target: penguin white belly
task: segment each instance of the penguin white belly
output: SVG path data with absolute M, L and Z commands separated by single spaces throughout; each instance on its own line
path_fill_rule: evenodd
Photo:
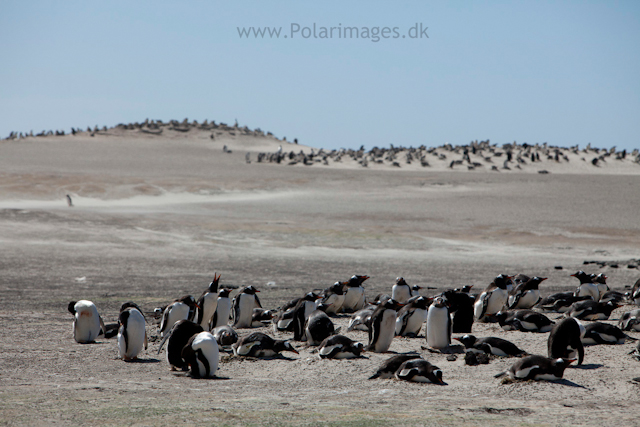
M 228 298 L 219 298 L 216 305 L 217 317 L 216 325 L 212 325 L 212 329 L 221 326 L 225 326 L 228 324 L 231 310 L 231 300 Z
M 599 283 L 595 286 L 597 286 L 599 293 L 599 298 L 598 300 L 602 299 L 603 296 L 609 289 L 608 285 Z
M 217 294 L 209 292 L 210 293 L 205 294 L 201 309 L 203 312 L 202 320 L 200 324 L 205 330 L 209 331 L 209 324 L 217 308 L 218 298 Z
M 236 328 L 248 328 L 251 326 L 253 309 L 255 305 L 255 299 L 253 295 L 242 293 L 239 297 L 239 315 L 237 320 L 236 318 Z
M 539 329 L 537 325 L 535 323 L 531 322 L 524 321 L 520 320 L 520 325 L 525 329 L 528 331 L 535 331 Z M 541 331 L 543 330 L 541 329 L 540 329 Z
M 403 286 L 394 285 L 392 288 L 392 298 L 400 303 L 405 303 L 411 296 L 411 291 L 410 287 L 405 285 Z
M 535 380 L 540 380 L 553 381 L 558 380 L 561 378 L 551 374 L 538 374 L 534 376 Z
M 181 302 L 176 302 L 165 309 L 169 310 L 168 315 L 166 319 L 166 325 L 164 321 L 165 319 L 163 315 L 163 322 L 161 326 L 161 338 L 168 333 L 175 323 L 179 321 L 179 320 L 188 319 L 189 313 L 189 306 Z
M 439 308 L 432 305 L 428 310 L 427 319 L 427 344 L 433 348 L 444 348 L 450 346 L 450 331 L 449 324 L 450 321 L 448 309 L 444 307 Z
M 76 311 L 74 321 L 74 325 L 73 329 L 75 341 L 81 343 L 93 342 L 98 337 L 101 328 L 99 315 L 96 307 L 91 301 L 81 300 L 76 303 L 74 307 Z
M 312 301 L 305 301 L 304 306 L 304 319 L 306 320 L 312 312 L 316 310 L 317 309 L 316 302 Z
M 384 352 L 388 350 L 394 337 L 395 324 L 396 320 L 396 310 L 388 309 L 383 312 L 379 327 L 380 327 L 380 331 L 374 348 L 375 352 Z
M 252 342 L 248 342 L 234 348 L 234 351 L 235 355 L 240 356 L 244 356 L 248 355 L 251 351 L 252 348 L 257 345 L 260 345 L 260 341 L 254 341 Z
M 347 291 L 345 297 L 343 305 L 346 309 L 355 310 L 353 311 L 360 310 L 364 305 L 364 288 L 360 287 L 350 287 Z
M 401 316 L 397 316 L 395 326 L 395 333 L 397 336 L 400 335 L 404 321 L 405 316 L 409 315 L 406 313 L 405 313 Z
M 590 283 L 587 283 L 583 284 L 578 287 L 577 296 L 587 296 L 591 297 L 594 301 L 599 301 L 599 299 L 600 293 L 596 284 Z
M 193 339 L 192 347 L 195 351 L 200 350 L 202 355 L 206 359 L 209 366 L 209 377 L 213 377 L 217 370 L 219 358 L 219 350 L 217 342 L 213 336 L 213 335 L 208 332 L 201 332 Z M 206 377 L 207 375 L 205 367 L 199 357 L 197 359 L 200 377 Z
M 533 366 L 524 368 L 517 370 L 514 374 L 510 372 L 510 376 L 514 379 L 522 379 L 528 377 L 530 373 L 533 369 L 537 369 L 539 368 L 538 364 Z
M 117 338 L 118 339 L 119 357 L 125 359 L 134 359 L 143 349 L 145 338 L 145 320 L 142 314 L 137 310 L 130 310 L 126 330 L 125 330 L 124 326 L 120 326 Z M 128 335 L 126 341 L 124 334 Z
M 486 293 L 482 293 L 478 299 L 474 304 L 474 316 L 476 319 L 480 319 L 481 314 L 482 316 L 483 303 L 483 299 L 487 297 Z
M 345 296 L 343 295 L 331 294 L 325 303 L 328 307 L 325 313 L 332 313 L 336 314 L 341 311 L 343 305 L 345 300 Z
M 540 291 L 536 289 L 530 290 L 525 292 L 518 302 L 517 306 L 514 308 L 522 308 L 527 309 L 533 307 L 537 303 L 540 298 Z
M 408 319 L 406 327 L 404 333 L 408 334 L 412 333 L 417 335 L 422 327 L 423 323 L 426 321 L 428 311 L 423 309 L 415 309 Z
M 286 319 L 282 319 L 277 322 L 277 326 L 276 329 L 279 330 L 286 330 L 289 326 L 293 320 L 293 318 L 290 318 Z
M 506 357 L 509 356 L 508 354 L 498 347 L 494 347 L 488 344 L 490 351 L 491 354 L 502 357 Z
M 507 301 L 508 293 L 506 290 L 498 288 L 492 291 L 490 295 L 488 295 L 489 300 L 486 313 L 492 315 L 502 310 L 503 307 Z

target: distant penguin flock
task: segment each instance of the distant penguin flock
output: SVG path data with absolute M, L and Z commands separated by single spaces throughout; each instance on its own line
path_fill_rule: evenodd
M 612 312 L 625 304 L 640 305 L 640 279 L 629 292 L 612 291 L 606 283 L 607 277 L 579 271 L 571 275 L 579 281 L 575 291 L 541 296 L 540 285 L 548 279 L 538 276 L 498 274 L 480 294 L 471 294 L 472 284 L 448 290 L 432 296 L 420 295 L 420 290 L 433 288 L 408 284 L 404 277 L 398 277 L 389 289 L 390 294 L 379 294 L 371 299 L 367 298 L 364 284 L 370 277 L 366 275 L 354 275 L 346 281 L 338 281 L 320 292 L 318 288 L 306 292 L 276 309 L 264 309 L 257 294 L 261 291 L 252 285 L 242 287 L 220 286 L 221 275 L 216 274 L 197 301 L 192 295 L 184 295 L 147 314 L 131 300 L 121 305 L 117 323 L 105 325 L 95 304 L 87 300 L 71 301 L 66 309 L 73 315 L 73 339 L 82 344 L 93 343 L 101 336 L 107 339 L 116 336 L 118 357 L 125 361 L 136 361 L 148 348 L 150 328 L 147 316 L 151 313 L 159 324 L 152 338 L 159 341 L 158 354 L 166 347 L 166 359 L 170 370 L 184 371 L 194 378 L 216 378 L 221 353 L 240 358 L 287 358 L 282 352 L 297 355 L 302 347 L 311 347 L 320 359 L 351 359 L 366 358 L 366 352 L 388 353 L 394 339 L 420 340 L 431 353 L 465 353 L 466 364 L 488 363 L 493 358 L 517 358 L 510 368 L 497 374 L 496 378 L 505 376 L 512 380 L 561 380 L 567 367 L 574 362 L 581 366 L 585 359 L 585 345 L 619 345 L 638 340 L 627 333 L 640 332 L 640 309 L 631 310 L 621 315 L 617 325 L 598 321 L 608 319 Z M 395 379 L 405 381 L 446 385 L 442 370 L 416 352 L 394 355 L 382 363 L 369 379 Z M 547 356 L 531 354 L 517 344 L 497 336 L 477 337 L 471 333 L 475 322 L 494 323 L 499 330 L 547 334 Z M 340 334 L 340 328 L 333 323 L 336 318 L 348 320 L 347 332 L 356 331 L 366 332 L 367 342 L 361 342 Z M 238 334 L 238 330 L 270 327 L 280 334 L 292 333 L 291 339 L 276 339 L 268 334 L 268 329 Z M 548 318 L 548 313 L 559 313 L 562 317 Z

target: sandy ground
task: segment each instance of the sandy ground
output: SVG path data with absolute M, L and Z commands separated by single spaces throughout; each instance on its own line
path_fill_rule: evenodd
M 433 168 L 361 168 L 357 164 L 297 166 L 245 162 L 245 152 L 309 149 L 266 137 L 220 134 L 212 141 L 207 134 L 154 136 L 122 132 L 112 135 L 48 137 L 0 142 L 0 325 L 0 423 L 8 425 L 163 425 L 188 424 L 247 425 L 521 425 L 635 425 L 638 421 L 638 386 L 629 380 L 640 375 L 640 363 L 627 354 L 635 344 L 588 347 L 583 367 L 567 369 L 564 381 L 503 384 L 492 377 L 514 361 L 494 358 L 489 365 L 471 367 L 424 350 L 425 338 L 393 340 L 393 352 L 418 351 L 443 370 L 446 386 L 412 384 L 393 380 L 366 380 L 388 355 L 367 353 L 365 358 L 349 361 L 321 360 L 306 347 L 280 360 L 224 360 L 215 380 L 196 380 L 170 370 L 155 341 L 137 364 L 118 361 L 116 342 L 100 338 L 96 344 L 82 345 L 73 342 L 68 301 L 92 299 L 107 322 L 115 321 L 120 304 L 131 299 L 148 312 L 188 292 L 198 297 L 217 271 L 223 285 L 256 285 L 265 307 L 274 308 L 293 297 L 360 273 L 372 276 L 365 284 L 368 296 L 389 291 L 396 276 L 404 276 L 409 283 L 438 288 L 426 294 L 468 283 L 481 290 L 499 273 L 523 273 L 548 277 L 542 295 L 573 288 L 577 281 L 568 276 L 579 269 L 608 275 L 611 289 L 622 290 L 640 277 L 637 268 L 627 268 L 626 260 L 640 257 L 639 188 L 635 166 L 627 162 L 628 173 L 612 166 L 610 174 L 568 165 L 550 174 L 473 172 Z M 547 335 L 500 331 L 495 325 L 474 325 L 475 336 L 503 336 L 531 353 L 546 354 Z M 619 261 L 619 268 L 582 265 L 585 260 Z M 611 323 L 631 307 L 626 305 L 612 313 Z M 355 331 L 347 335 L 366 343 L 366 333 Z M 147 322 L 149 336 L 157 336 L 157 325 Z M 68 207 L 64 195 L 71 194 L 75 207 Z M 345 329 L 347 317 L 335 319 Z M 233 153 L 222 153 L 225 144 Z

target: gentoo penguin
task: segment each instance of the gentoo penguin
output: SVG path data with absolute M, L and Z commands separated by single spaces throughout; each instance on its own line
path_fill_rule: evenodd
M 261 292 L 251 285 L 242 288 L 239 294 L 234 299 L 233 309 L 234 315 L 234 328 L 249 328 L 251 327 L 253 311 L 254 308 L 262 308 L 262 307 L 256 293 Z
M 591 297 L 595 301 L 599 301 L 600 292 L 598 288 L 597 284 L 593 283 L 591 275 L 584 272 L 581 270 L 571 275 L 571 277 L 576 277 L 580 282 L 580 284 L 573 295 L 578 296 L 587 296 Z
M 335 328 L 333 323 L 324 311 L 328 308 L 324 304 L 320 304 L 316 310 L 310 314 L 305 323 L 304 330 L 307 344 L 311 346 L 318 346 L 327 338 L 335 333 Z
M 371 306 L 362 309 L 356 312 L 352 315 L 348 325 L 347 332 L 349 332 L 355 329 L 356 330 L 368 331 L 371 317 L 375 309 L 375 306 Z
M 585 328 L 586 332 L 582 338 L 582 343 L 585 345 L 608 344 L 624 344 L 628 340 L 634 341 L 638 339 L 626 335 L 619 327 L 613 325 L 601 322 L 593 322 L 586 325 Z
M 219 326 L 213 329 L 211 332 L 214 336 L 220 347 L 224 347 L 232 345 L 238 341 L 238 336 L 231 326 L 227 325 Z
M 363 344 L 359 342 L 355 342 L 349 338 L 342 335 L 334 335 L 323 340 L 319 347 L 318 353 L 320 358 L 344 359 L 359 358 L 364 348 Z
M 632 331 L 630 330 L 640 331 L 640 309 L 636 309 L 631 311 L 624 313 L 620 318 L 618 325 L 623 331 Z
M 393 378 L 400 367 L 405 362 L 409 360 L 418 359 L 422 359 L 421 356 L 415 353 L 411 353 L 407 354 L 401 354 L 395 355 L 386 360 L 382 363 L 378 369 L 369 379 L 377 379 L 375 378 L 386 379 Z
M 524 332 L 534 332 L 545 333 L 550 331 L 555 323 L 543 314 L 530 310 L 514 310 L 516 311 L 504 312 L 498 312 L 495 316 L 503 330 L 518 330 Z
M 190 367 L 192 377 L 197 378 L 210 378 L 214 377 L 218 367 L 219 355 L 219 351 L 218 344 L 213 335 L 209 332 L 203 331 L 191 337 L 188 342 L 182 350 L 182 357 Z
M 120 359 L 127 361 L 136 359 L 138 354 L 142 351 L 143 345 L 146 351 L 148 347 L 148 343 L 145 325 L 145 318 L 140 309 L 135 303 L 125 303 L 121 308 L 119 316 L 119 329 L 117 339 Z
M 500 377 L 506 374 L 513 380 L 543 380 L 552 381 L 562 379 L 564 372 L 568 365 L 574 361 L 574 359 L 565 359 L 559 358 L 555 359 L 537 355 L 531 355 L 522 358 L 517 361 L 506 371 L 496 375 L 495 377 Z
M 419 291 L 424 288 L 418 285 L 412 285 L 411 288 L 411 297 L 415 297 L 420 295 L 419 292 Z
M 78 301 L 73 301 L 68 304 L 68 311 L 74 316 L 73 329 L 74 340 L 79 343 L 91 343 L 106 329 L 96 307 L 91 301 L 85 300 Z
M 508 298 L 508 305 L 509 309 L 529 309 L 536 305 L 541 300 L 539 286 L 546 278 L 536 276 L 520 284 L 512 290 Z
M 193 336 L 205 330 L 195 322 L 183 319 L 175 323 L 173 326 L 163 338 L 158 349 L 157 354 L 160 354 L 165 342 L 167 342 L 167 351 L 166 349 L 167 360 L 170 366 L 171 370 L 184 370 L 188 369 L 188 363 L 183 359 L 182 350 Z
M 436 297 L 428 310 L 427 318 L 426 339 L 428 346 L 437 349 L 445 348 L 450 346 L 452 329 L 451 320 L 448 307 L 443 297 Z
M 194 320 L 195 312 L 198 307 L 194 297 L 190 295 L 186 295 L 175 301 L 165 308 L 159 330 L 162 338 L 168 332 L 177 321 L 185 319 L 190 320 Z
M 293 331 L 293 322 L 295 309 L 300 300 L 304 300 L 305 319 L 312 312 L 316 309 L 315 301 L 321 297 L 321 296 L 313 292 L 309 292 L 301 298 L 296 298 L 290 301 L 280 308 L 280 313 L 273 319 L 275 331 Z
M 226 288 L 223 288 L 218 291 L 215 311 L 210 319 L 209 329 L 212 330 L 218 327 L 227 325 L 229 321 L 231 311 L 231 307 L 232 303 L 229 297 L 231 290 Z
M 605 320 L 609 318 L 613 310 L 621 306 L 611 301 L 603 303 L 589 299 L 587 300 L 581 301 L 574 303 L 571 307 L 564 315 L 574 317 L 583 320 Z
M 598 274 L 599 275 L 592 274 L 592 282 L 595 283 L 598 289 L 599 293 L 599 300 L 602 300 L 603 295 L 608 291 L 609 291 L 609 287 L 606 283 L 606 281 L 608 277 L 602 273 Z
M 511 280 L 512 277 L 500 274 L 493 281 L 480 295 L 476 301 L 474 307 L 474 313 L 476 320 L 481 321 L 487 316 L 493 315 L 500 311 L 506 303 L 508 295 L 507 285 Z
M 569 310 L 572 304 L 578 301 L 581 301 L 592 298 L 589 296 L 575 296 L 573 291 L 568 292 L 564 292 L 553 294 L 549 296 L 544 298 L 539 302 L 537 306 L 542 309 L 546 311 L 551 311 L 555 312 L 564 313 Z
M 530 280 L 530 277 L 524 274 L 520 273 L 511 278 L 510 283 L 507 284 L 507 289 L 510 293 L 516 288 L 520 285 L 525 283 Z
M 376 308 L 371 316 L 370 323 L 370 328 L 368 332 L 369 340 L 367 350 L 379 353 L 388 351 L 395 334 L 395 326 L 397 315 L 397 310 L 405 304 L 398 303 L 395 299 L 390 299 L 381 304 Z
M 582 339 L 585 333 L 585 327 L 575 318 L 569 317 L 556 324 L 551 331 L 548 338 L 548 354 L 550 358 L 554 358 L 575 359 L 577 355 L 578 365 L 582 364 L 584 357 L 584 349 Z
M 476 353 L 484 352 L 485 353 L 503 357 L 521 357 L 527 354 L 524 350 L 519 349 L 516 345 L 511 342 L 501 338 L 495 337 L 476 338 L 475 336 L 467 334 L 462 337 L 454 339 L 460 342 L 465 346 L 466 350 Z
M 370 276 L 362 275 L 354 275 L 347 281 L 343 283 L 343 290 L 345 294 L 342 309 L 343 312 L 347 312 L 349 313 L 357 311 L 363 308 L 365 303 L 365 295 L 362 283 L 367 280 Z
M 391 298 L 399 303 L 404 304 L 411 296 L 411 287 L 407 283 L 403 277 L 397 277 L 395 283 L 392 287 L 392 293 Z
M 633 302 L 637 305 L 640 305 L 640 279 L 638 279 L 634 284 L 632 288 L 630 297 Z
M 611 291 L 606 291 L 601 297 L 600 302 L 606 303 L 607 302 L 611 301 L 617 304 L 621 304 L 626 301 L 627 297 L 628 296 L 622 293 L 623 292 L 609 290 Z
M 212 281 L 197 301 L 198 306 L 200 307 L 197 311 L 197 318 L 196 323 L 200 324 L 205 330 L 211 330 L 211 319 L 216 311 L 217 303 L 219 297 L 218 292 L 218 288 L 220 277 L 221 276 L 214 273 L 214 277 Z
M 408 300 L 407 304 L 398 311 L 396 320 L 395 333 L 398 336 L 405 336 L 416 337 L 427 318 L 428 308 L 433 299 L 421 296 L 412 297 Z
M 474 319 L 474 299 L 468 294 L 470 293 L 455 289 L 445 291 L 442 295 L 449 306 L 449 311 L 453 314 L 452 321 L 452 332 L 457 333 L 467 333 L 471 332 Z M 472 285 L 468 286 L 469 290 Z
M 236 356 L 255 357 L 274 357 L 282 351 L 290 351 L 298 354 L 298 352 L 288 341 L 282 340 L 276 340 L 269 336 L 261 332 L 254 332 L 249 335 L 241 338 L 238 342 L 233 345 L 233 351 Z
M 398 379 L 407 381 L 424 383 L 428 382 L 441 385 L 446 385 L 442 379 L 442 371 L 436 366 L 431 365 L 429 362 L 423 359 L 412 359 L 404 362 L 398 369 L 395 374 Z
M 254 308 L 253 310 L 251 328 L 264 327 L 269 325 L 272 321 L 275 316 L 275 310 L 267 310 L 260 308 Z
M 304 334 L 305 336 L 304 328 L 306 321 L 310 314 L 316 310 L 316 301 L 320 297 L 311 291 L 299 299 L 295 307 L 291 309 L 281 316 L 281 320 L 276 324 L 276 328 L 281 329 L 283 327 L 294 332 L 294 341 L 300 341 L 305 339 Z M 290 313 L 291 322 L 284 324 L 288 321 L 287 317 L 289 317 L 288 313 Z
M 326 306 L 325 312 L 328 314 L 335 314 L 339 313 L 342 309 L 345 299 L 345 295 L 343 290 L 343 286 L 342 282 L 336 282 L 336 283 L 323 291 L 323 297 L 320 303 Z

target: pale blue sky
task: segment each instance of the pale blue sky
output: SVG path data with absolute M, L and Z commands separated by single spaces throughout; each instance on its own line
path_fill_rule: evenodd
M 312 146 L 330 148 L 367 146 L 464 144 L 476 139 L 487 139 L 500 144 L 512 141 L 564 145 L 640 148 L 640 1 L 523 2 L 519 1 L 466 2 L 235 2 L 177 2 L 5 1 L 0 3 L 0 137 L 5 137 L 13 130 L 22 131 L 108 125 L 151 119 L 210 119 L 258 127 Z M 418 22 L 428 28 L 428 39 L 321 39 L 290 37 L 291 24 L 309 27 L 318 26 L 396 27 L 402 36 Z M 282 27 L 281 38 L 239 38 L 237 27 Z

